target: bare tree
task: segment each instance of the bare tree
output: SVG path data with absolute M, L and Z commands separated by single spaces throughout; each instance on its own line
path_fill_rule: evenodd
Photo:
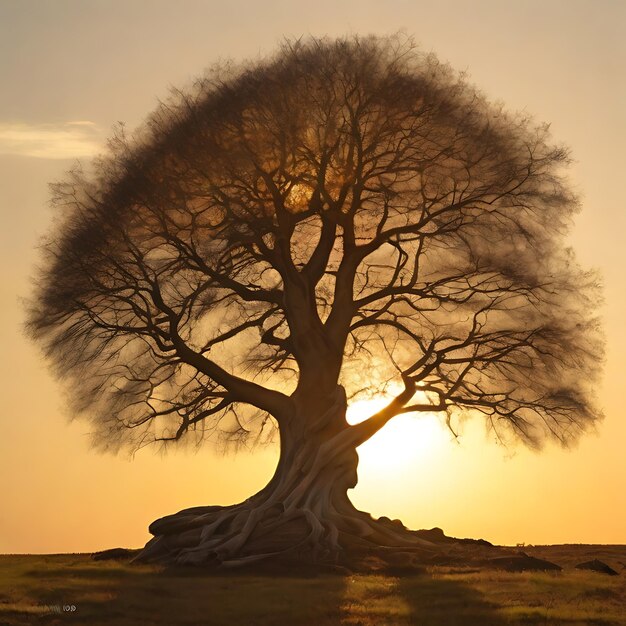
M 488 103 L 463 77 L 396 37 L 322 40 L 285 44 L 275 57 L 244 68 L 223 67 L 158 107 L 140 133 L 128 138 L 122 127 L 110 143 L 110 155 L 95 162 L 91 175 L 76 171 L 54 188 L 54 205 L 63 215 L 45 247 L 46 259 L 31 306 L 29 327 L 62 378 L 69 380 L 75 412 L 90 417 L 100 446 L 137 448 L 155 442 L 218 438 L 235 443 L 279 430 L 280 458 L 274 477 L 262 491 L 237 506 L 192 508 L 156 521 L 141 559 L 182 563 L 240 564 L 269 556 L 330 559 L 372 546 L 396 546 L 427 552 L 432 546 L 398 525 L 385 524 L 354 508 L 346 494 L 357 483 L 357 447 L 400 413 L 440 412 L 452 428 L 458 414 L 482 415 L 499 436 L 515 436 L 534 446 L 548 436 L 567 443 L 600 417 L 591 400 L 603 347 L 593 314 L 597 299 L 594 275 L 581 270 L 563 240 L 579 203 L 561 175 L 568 151 L 551 144 L 547 127 Z M 355 426 L 346 422 L 347 399 L 362 390 L 394 389 L 399 390 L 387 407 Z

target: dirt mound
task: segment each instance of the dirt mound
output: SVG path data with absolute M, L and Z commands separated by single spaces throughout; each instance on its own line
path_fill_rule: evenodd
M 592 560 L 578 564 L 574 568 L 584 570 L 589 570 L 613 576 L 618 575 L 618 572 L 613 569 L 605 563 L 597 559 Z
M 97 561 L 104 560 L 127 560 L 132 558 L 141 551 L 140 550 L 134 549 L 128 549 L 117 547 L 119 548 L 115 548 L 93 553 L 92 555 L 92 559 Z
M 562 569 L 559 565 L 545 560 L 529 556 L 525 553 L 521 553 L 516 555 L 489 559 L 483 562 L 483 566 L 510 572 L 537 571 L 561 571 Z

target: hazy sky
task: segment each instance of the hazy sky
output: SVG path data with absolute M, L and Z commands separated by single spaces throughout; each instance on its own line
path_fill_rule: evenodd
M 485 434 L 480 423 L 466 425 L 459 443 L 453 443 L 435 419 L 404 418 L 389 425 L 362 449 L 359 485 L 352 495 L 355 505 L 379 515 L 400 518 L 412 528 L 439 526 L 455 536 L 481 536 L 500 543 L 626 542 L 626 423 L 622 399 L 626 377 L 626 210 L 623 199 L 626 89 L 626 2 L 619 0 L 418 1 L 380 0 L 251 1 L 169 0 L 0 0 L 0 179 L 2 307 L 0 311 L 0 398 L 0 552 L 47 552 L 88 551 L 120 545 L 138 546 L 148 540 L 147 525 L 155 518 L 188 506 L 236 502 L 249 496 L 270 478 L 278 453 L 274 448 L 222 458 L 208 449 L 171 453 L 164 457 L 145 449 L 132 460 L 95 454 L 90 448 L 86 422 L 68 424 L 62 392 L 21 330 L 23 313 L 19 298 L 28 294 L 38 239 L 50 225 L 47 183 L 62 176 L 78 158 L 87 158 L 101 150 L 114 122 L 139 123 L 171 85 L 183 86 L 220 58 L 255 58 L 273 50 L 283 36 L 392 33 L 401 29 L 456 68 L 468 70 L 472 80 L 491 97 L 552 124 L 554 138 L 571 146 L 576 162 L 570 174 L 585 203 L 570 240 L 583 264 L 598 268 L 604 276 L 606 302 L 603 309 L 608 343 L 605 383 L 599 393 L 607 419 L 572 452 L 549 445 L 541 454 L 498 447 Z M 388 452 L 414 434 L 415 446 Z

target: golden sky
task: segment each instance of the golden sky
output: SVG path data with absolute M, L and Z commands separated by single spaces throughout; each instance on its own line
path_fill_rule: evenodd
M 155 518 L 191 505 L 232 503 L 250 496 L 270 478 L 278 453 L 273 447 L 224 457 L 209 449 L 174 451 L 163 457 L 146 448 L 131 459 L 96 454 L 90 449 L 87 422 L 68 423 L 62 392 L 21 330 L 23 311 L 19 299 L 28 294 L 38 239 L 50 226 L 47 183 L 62 176 L 78 158 L 85 159 L 101 150 L 113 124 L 122 119 L 132 128 L 167 94 L 168 85 L 184 85 L 219 58 L 253 58 L 273 50 L 283 36 L 392 33 L 402 29 L 455 68 L 469 71 L 471 80 L 493 98 L 551 123 L 554 138 L 571 146 L 575 160 L 570 176 L 584 199 L 571 239 L 582 263 L 599 269 L 604 277 L 606 303 L 602 309 L 609 347 L 604 384 L 598 391 L 607 419 L 571 452 L 550 445 L 540 453 L 499 447 L 486 435 L 480 422 L 466 424 L 457 443 L 434 417 L 400 416 L 360 450 L 359 486 L 351 493 L 357 507 L 401 520 L 414 529 L 439 526 L 452 535 L 482 537 L 498 543 L 626 543 L 626 425 L 623 406 L 626 362 L 626 208 L 624 199 L 626 72 L 626 4 L 620 0 L 431 1 L 373 0 L 292 1 L 133 0 L 125 2 L 86 0 L 0 2 L 0 201 L 1 221 L 0 398 L 0 553 L 89 551 L 116 546 L 139 546 L 148 539 L 147 526 Z

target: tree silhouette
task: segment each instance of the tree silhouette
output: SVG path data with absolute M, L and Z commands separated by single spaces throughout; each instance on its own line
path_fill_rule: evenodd
M 333 559 L 376 546 L 394 546 L 426 553 L 433 546 L 397 524 L 384 523 L 354 508 L 346 492 L 357 483 L 357 448 L 398 413 L 440 412 L 451 428 L 460 414 L 480 414 L 500 437 L 515 436 L 534 446 L 548 436 L 567 443 L 600 416 L 590 401 L 602 348 L 593 314 L 596 299 L 595 276 L 580 269 L 563 240 L 579 203 L 561 175 L 568 151 L 551 144 L 547 127 L 488 103 L 465 79 L 398 37 L 308 41 L 284 44 L 275 57 L 243 68 L 224 66 L 159 106 L 139 133 L 129 138 L 122 127 L 110 142 L 110 155 L 95 161 L 91 175 L 78 170 L 54 187 L 53 204 L 63 215 L 45 246 L 45 261 L 30 310 L 29 327 L 61 377 L 70 381 L 74 412 L 90 417 L 100 447 L 139 447 L 155 442 L 213 439 L 234 443 L 279 432 L 280 457 L 274 477 L 262 491 L 239 505 L 197 507 L 158 520 L 149 527 L 154 536 L 139 558 L 164 562 L 238 564 L 267 557 Z M 361 391 L 394 390 L 398 392 L 384 409 L 355 426 L 346 423 L 347 398 Z

